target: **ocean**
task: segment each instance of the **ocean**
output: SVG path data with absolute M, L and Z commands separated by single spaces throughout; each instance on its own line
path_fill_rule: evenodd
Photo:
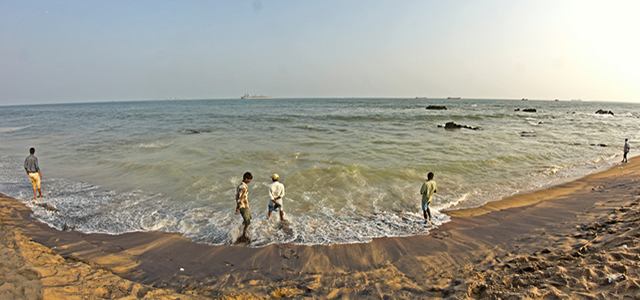
M 528 192 L 592 173 L 618 163 L 621 159 L 624 138 L 629 138 L 633 154 L 639 140 L 640 124 L 640 104 L 573 101 L 536 101 L 469 99 L 375 99 L 295 99 L 154 101 L 12 106 L 0 106 L 0 192 L 23 200 L 31 208 L 36 219 L 60 230 L 71 229 L 86 233 L 118 234 L 137 231 L 177 232 L 199 243 L 230 244 L 241 234 L 241 217 L 235 214 L 235 189 L 246 171 L 253 172 L 254 179 L 249 185 L 249 205 L 253 217 L 250 232 L 254 248 L 275 243 L 315 245 L 367 242 L 374 238 L 428 234 L 420 207 L 420 187 L 429 172 L 434 172 L 438 189 L 431 206 L 436 227 L 450 220 L 445 211 L 479 206 L 519 193 Z M 278 173 L 286 189 L 283 206 L 290 224 L 282 227 L 276 214 L 267 220 L 268 187 L 272 173 Z M 30 182 L 22 166 L 30 147 L 35 147 L 43 177 L 42 186 L 46 197 L 34 201 Z M 480 128 L 450 130 L 439 127 L 448 122 Z M 444 105 L 447 110 L 426 110 L 428 105 Z M 615 115 L 594 113 L 600 109 L 612 111 Z M 59 211 L 44 209 L 43 203 L 53 206 Z M 532 108 L 537 112 L 523 112 Z

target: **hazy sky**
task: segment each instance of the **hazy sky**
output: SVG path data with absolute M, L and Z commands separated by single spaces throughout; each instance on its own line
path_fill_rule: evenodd
M 640 5 L 640 1 L 512 1 L 303 1 L 299 0 L 283 1 L 11 1 L 0 0 L 0 105 L 17 104 L 166 99 L 171 97 L 197 99 L 238 98 L 244 93 L 272 95 L 278 97 L 446 97 L 518 99 L 571 99 L 640 102 Z

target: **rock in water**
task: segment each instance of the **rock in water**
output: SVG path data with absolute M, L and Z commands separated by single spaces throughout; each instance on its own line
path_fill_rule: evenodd
M 432 105 L 430 105 L 425 108 L 428 110 L 447 110 L 446 106 Z
M 536 133 L 531 131 L 532 132 L 523 131 L 519 133 L 521 137 L 536 137 Z
M 594 113 L 599 114 L 608 114 L 613 115 L 615 114 L 611 111 L 607 111 L 600 109 Z
M 444 125 L 439 125 L 437 126 L 441 128 L 443 127 L 448 130 L 459 129 L 464 128 L 466 129 L 477 130 L 481 129 L 479 127 L 475 127 L 466 125 L 463 125 L 457 124 L 453 122 L 448 122 L 443 126 Z

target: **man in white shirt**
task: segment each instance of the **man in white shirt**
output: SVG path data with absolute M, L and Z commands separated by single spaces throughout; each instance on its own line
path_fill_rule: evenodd
M 279 182 L 279 174 L 274 174 L 271 176 L 273 183 L 268 186 L 268 190 L 270 198 L 268 209 L 268 217 L 270 218 L 273 211 L 279 210 L 281 222 L 284 218 L 284 213 L 282 205 L 282 199 L 285 194 L 285 189 L 283 184 Z

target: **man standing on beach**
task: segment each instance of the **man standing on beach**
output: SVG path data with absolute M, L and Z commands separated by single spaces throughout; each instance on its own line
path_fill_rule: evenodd
M 430 224 L 432 219 L 429 207 L 433 197 L 433 194 L 437 192 L 437 183 L 433 180 L 434 176 L 434 172 L 428 172 L 428 181 L 424 182 L 420 190 L 420 194 L 422 195 L 422 207 L 423 213 L 425 220 L 425 224 Z
M 30 154 L 25 160 L 24 167 L 26 172 L 30 179 L 33 186 L 34 199 L 43 197 L 42 195 L 41 188 L 40 184 L 42 176 L 39 167 L 38 163 L 38 159 L 34 156 L 35 152 L 35 148 L 31 147 L 30 150 Z M 36 195 L 36 188 L 39 194 L 40 195 Z
M 239 211 L 243 219 L 244 230 L 243 231 L 243 236 L 245 240 L 250 241 L 247 235 L 247 231 L 250 224 L 251 217 L 248 204 L 248 188 L 247 184 L 250 183 L 253 177 L 250 172 L 246 172 L 243 176 L 243 180 L 237 188 L 236 193 L 236 198 L 237 206 L 235 212 L 237 215 Z
M 280 216 L 280 220 L 283 221 L 284 217 L 284 213 L 282 205 L 282 199 L 285 194 L 285 189 L 283 184 L 279 182 L 279 174 L 274 174 L 271 176 L 272 180 L 272 184 L 269 185 L 268 188 L 270 199 L 268 207 L 268 218 L 270 218 L 273 211 L 279 210 Z
M 628 161 L 627 159 L 627 155 L 629 152 L 630 148 L 628 143 L 628 139 L 625 139 L 625 142 L 623 150 L 623 158 L 622 162 L 625 163 L 629 162 Z

